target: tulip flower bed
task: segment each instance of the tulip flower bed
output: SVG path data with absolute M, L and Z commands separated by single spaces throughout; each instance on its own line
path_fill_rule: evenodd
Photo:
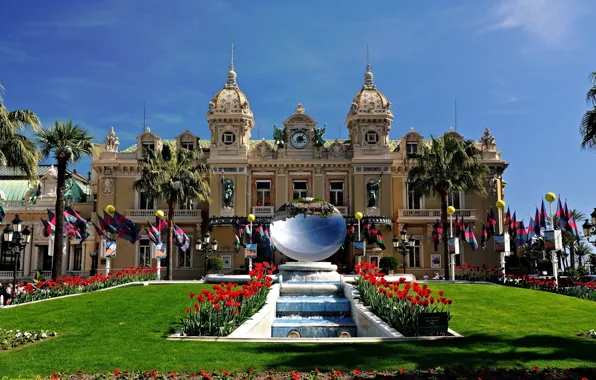
M 50 337 L 56 336 L 56 332 L 49 332 L 42 330 L 30 332 L 31 331 L 9 330 L 0 328 L 0 351 L 4 350 L 8 350 L 12 348 L 16 348 L 28 344 L 38 342 L 38 341 L 47 339 Z
M 370 306 L 373 313 L 382 319 L 399 332 L 407 336 L 416 336 L 418 331 L 418 318 L 421 313 L 433 313 L 446 312 L 449 320 L 451 319 L 450 308 L 452 301 L 444 297 L 444 292 L 439 290 L 436 297 L 431 295 L 432 291 L 426 284 L 421 286 L 415 282 L 406 282 L 403 277 L 396 283 L 388 283 L 374 263 L 361 263 L 356 266 L 356 270 L 360 277 L 356 282 L 356 288 L 360 294 L 360 299 L 365 306 Z
M 14 297 L 12 304 L 20 304 L 33 301 L 57 297 L 67 295 L 94 291 L 132 282 L 137 282 L 153 280 L 157 280 L 157 268 L 131 267 L 127 269 L 115 272 L 110 272 L 108 276 L 101 274 L 97 274 L 86 279 L 79 276 L 68 276 L 59 278 L 55 281 L 51 280 L 41 281 L 34 284 L 30 283 L 24 286 L 24 291 Z
M 484 265 L 480 266 L 473 266 L 463 262 L 463 266 L 456 266 L 455 278 L 456 280 L 471 281 L 476 281 L 497 282 L 502 276 L 501 272 L 501 268 L 488 268 Z
M 407 379 L 541 379 L 569 379 L 588 380 L 596 375 L 596 370 L 588 369 L 564 369 L 542 368 L 535 366 L 529 369 L 511 369 L 501 368 L 476 370 L 468 368 L 437 368 L 425 370 L 405 370 L 400 368 L 390 371 L 367 371 L 356 369 L 349 371 L 343 371 L 336 369 L 328 371 L 321 371 L 316 368 L 310 372 L 290 371 L 277 371 L 273 369 L 263 372 L 257 372 L 251 368 L 244 372 L 231 372 L 227 371 L 213 372 L 202 370 L 187 372 L 161 372 L 157 370 L 128 372 L 117 369 L 103 373 L 95 374 L 88 374 L 81 372 L 73 374 L 65 374 L 53 373 L 48 379 L 55 380 L 63 379 L 74 380 L 117 379 L 127 380 L 166 379 L 221 380 L 250 380 L 255 379 L 278 380 L 305 380 L 382 379 L 402 378 Z
M 191 300 L 192 305 L 186 309 L 186 315 L 181 320 L 183 325 L 182 333 L 191 336 L 227 336 L 239 326 L 257 312 L 265 303 L 267 295 L 272 283 L 271 278 L 266 274 L 272 274 L 275 268 L 267 263 L 256 263 L 250 274 L 250 282 L 239 287 L 235 284 L 229 284 L 214 285 L 212 291 L 205 289 L 196 294 L 192 292 L 188 294 Z

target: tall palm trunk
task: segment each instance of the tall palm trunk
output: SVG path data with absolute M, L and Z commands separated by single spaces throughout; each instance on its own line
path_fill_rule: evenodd
M 168 203 L 168 230 L 167 249 L 168 255 L 166 280 L 172 280 L 173 278 L 173 233 L 174 203 Z
M 582 267 L 583 266 L 582 255 L 580 254 L 578 254 L 578 263 L 579 267 Z
M 449 236 L 448 216 L 447 212 L 448 202 L 448 193 L 445 191 L 441 193 L 441 222 L 443 226 L 443 248 L 445 271 L 445 279 L 448 280 L 450 279 L 450 262 L 448 242 Z
M 57 167 L 57 188 L 56 195 L 57 195 L 55 211 L 56 222 L 55 227 L 54 250 L 53 255 L 52 278 L 54 280 L 61 276 L 62 272 L 63 247 L 65 238 L 64 235 L 64 206 L 65 180 L 67 164 L 66 160 L 58 160 Z
M 575 253 L 574 244 L 570 244 L 569 249 L 570 256 L 571 262 L 570 260 L 571 266 L 571 268 L 575 270 L 576 269 L 575 260 Z

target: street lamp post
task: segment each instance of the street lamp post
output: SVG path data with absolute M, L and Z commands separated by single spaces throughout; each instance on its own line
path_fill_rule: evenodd
M 17 282 L 17 268 L 20 261 L 20 255 L 30 241 L 31 237 L 31 232 L 27 226 L 23 231 L 22 228 L 22 221 L 17 213 L 12 222 L 12 226 L 8 225 L 4 230 L 4 241 L 7 242 L 12 254 L 14 264 L 13 271 L 13 282 L 15 291 L 18 287 Z
M 90 256 L 92 261 L 91 263 L 90 276 L 93 276 L 97 274 L 97 259 L 98 253 L 95 249 L 94 251 L 90 252 Z
M 205 259 L 205 271 L 206 271 L 205 275 L 207 275 L 208 269 L 207 264 L 208 258 L 212 253 L 217 251 L 218 243 L 216 239 L 211 240 L 211 237 L 209 231 L 204 235 L 202 240 L 198 238 L 195 243 L 195 250 L 201 254 Z
M 551 228 L 553 231 L 553 236 L 555 240 L 554 247 L 555 248 L 550 251 L 551 255 L 551 260 L 553 276 L 558 287 L 558 265 L 557 250 L 561 250 L 561 247 L 557 247 L 557 233 L 560 236 L 561 231 L 555 231 L 554 216 L 552 209 L 552 203 L 556 200 L 556 196 L 553 192 L 548 192 L 545 196 L 545 200 L 549 203 L 549 207 L 551 218 Z
M 446 209 L 449 216 L 450 231 L 449 240 L 454 239 L 454 252 L 449 254 L 449 261 L 448 265 L 450 266 L 450 280 L 455 281 L 455 256 L 458 252 L 459 248 L 459 243 L 458 239 L 453 237 L 453 215 L 456 211 L 455 207 L 450 206 Z
M 590 216 L 591 218 L 591 223 L 589 219 L 585 219 L 585 221 L 582 226 L 584 235 L 588 242 L 595 246 L 596 246 L 596 207 L 593 212 L 592 212 Z M 596 268 L 591 268 L 592 273 Z
M 361 225 L 361 219 L 363 218 L 363 214 L 361 212 L 357 212 L 355 215 L 355 217 L 357 220 L 358 230 L 358 234 L 357 238 L 358 242 L 362 241 L 361 238 L 361 228 L 360 223 Z M 361 256 L 357 256 L 356 260 L 357 262 L 355 263 L 360 264 L 361 262 Z
M 401 248 L 403 271 L 403 273 L 406 274 L 406 256 L 408 253 L 412 253 L 416 242 L 413 236 L 411 234 L 409 240 L 407 237 L 407 231 L 405 226 L 400 233 L 400 237 L 398 239 L 397 235 L 394 235 L 392 240 L 394 251 L 396 252 Z

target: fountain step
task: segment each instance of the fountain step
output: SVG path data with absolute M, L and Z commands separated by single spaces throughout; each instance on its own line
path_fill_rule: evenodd
M 323 295 L 331 296 L 335 295 L 339 296 L 343 296 L 343 289 L 341 283 L 331 282 L 319 282 L 321 283 L 313 282 L 290 282 L 281 284 L 280 294 L 283 296 L 325 296 Z
M 357 328 L 353 319 L 348 317 L 334 317 L 304 318 L 292 316 L 290 317 L 276 318 L 272 325 L 272 337 L 288 337 L 291 331 L 296 331 L 300 333 L 300 337 L 318 338 L 333 337 L 338 337 L 340 333 L 345 332 L 349 333 L 351 337 L 356 337 Z
M 303 316 L 328 315 L 350 315 L 350 303 L 347 298 L 343 297 L 329 296 L 281 296 L 277 301 L 276 310 L 278 316 L 297 315 Z

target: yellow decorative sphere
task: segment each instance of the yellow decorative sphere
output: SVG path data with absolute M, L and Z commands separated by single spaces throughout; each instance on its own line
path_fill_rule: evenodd
M 155 215 L 159 218 L 163 218 L 165 214 L 164 215 L 164 211 L 160 210 L 157 210 Z
M 247 218 L 249 223 L 252 223 L 256 218 L 254 214 L 249 214 Z
M 555 194 L 552 192 L 548 192 L 545 196 L 545 200 L 547 200 L 547 202 L 551 203 L 555 201 L 557 199 Z
M 505 205 L 506 205 L 505 201 L 501 200 L 498 200 L 496 203 L 496 207 L 499 209 L 504 209 Z
M 109 205 L 105 207 L 105 211 L 109 214 L 113 214 L 116 210 L 114 206 L 113 205 Z
M 450 205 L 447 209 L 447 213 L 450 215 L 453 215 L 456 211 L 455 207 L 451 206 Z
M 361 212 L 357 212 L 355 215 L 355 217 L 357 220 L 361 220 L 363 218 L 363 214 Z

